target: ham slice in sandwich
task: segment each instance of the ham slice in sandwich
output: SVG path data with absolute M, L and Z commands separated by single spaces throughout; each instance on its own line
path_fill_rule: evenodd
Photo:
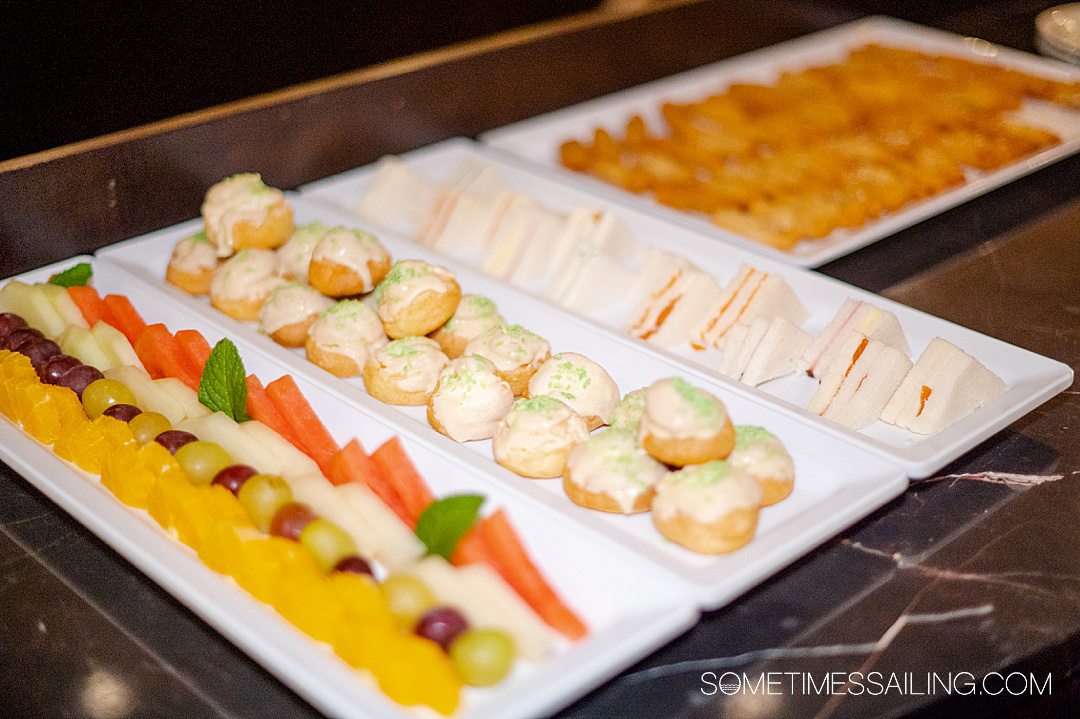
M 808 347 L 802 360 L 806 372 L 812 376 L 819 376 L 819 371 L 830 365 L 842 342 L 850 331 L 856 331 L 865 336 L 895 348 L 906 355 L 910 353 L 906 338 L 897 318 L 893 313 L 873 306 L 865 302 L 847 298 L 836 314 L 820 334 Z
M 710 346 L 720 347 L 720 341 L 730 329 L 740 323 L 749 323 L 758 318 L 769 320 L 775 317 L 782 317 L 797 325 L 802 323 L 807 317 L 806 311 L 790 287 L 781 276 L 761 272 L 743 264 L 734 279 L 717 295 L 716 300 L 701 316 L 692 333 L 691 342 L 695 348 L 704 349 Z
M 953 344 L 939 337 L 932 340 L 906 376 L 882 412 L 881 420 L 919 434 L 928 435 L 939 431 L 1001 395 L 1007 384 L 977 360 Z
M 829 366 L 823 369 L 821 384 L 810 402 L 809 409 L 826 418 L 853 429 L 861 429 L 877 421 L 886 405 L 913 365 L 906 354 L 880 341 L 871 339 L 853 329 L 846 334 Z

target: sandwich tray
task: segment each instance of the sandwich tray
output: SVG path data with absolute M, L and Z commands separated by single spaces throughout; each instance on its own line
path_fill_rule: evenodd
M 559 147 L 565 140 L 590 138 L 594 126 L 621 133 L 630 117 L 639 113 L 651 127 L 661 128 L 660 106 L 663 101 L 691 101 L 722 90 L 734 82 L 770 82 L 782 71 L 793 71 L 841 60 L 850 50 L 871 42 L 933 53 L 948 54 L 1001 65 L 1035 75 L 1062 80 L 1080 80 L 1080 68 L 989 43 L 885 17 L 869 17 L 542 115 L 484 133 L 480 141 L 528 162 L 546 166 L 567 181 L 696 228 L 706 238 L 743 247 L 774 259 L 804 267 L 815 267 L 852 252 L 1068 156 L 1080 151 L 1080 113 L 1038 102 L 1027 102 L 1020 113 L 1022 121 L 1048 128 L 1061 136 L 1062 143 L 989 173 L 970 173 L 966 184 L 871 221 L 859 229 L 837 231 L 823 239 L 801 242 L 790 252 L 781 251 L 712 225 L 705 217 L 665 207 L 647 197 L 631 193 L 595 178 L 562 168 L 559 162 Z
M 393 423 L 307 376 L 310 372 L 292 371 L 294 379 L 339 442 L 355 436 L 370 447 L 396 434 L 400 436 L 410 457 L 438 495 L 475 491 L 483 494 L 491 508 L 504 506 L 541 569 L 590 626 L 590 635 L 575 644 L 559 639 L 552 654 L 534 663 L 519 661 L 512 674 L 498 686 L 482 690 L 466 689 L 456 717 L 515 718 L 551 713 L 686 630 L 698 617 L 698 605 L 684 582 L 657 562 L 644 562 L 606 534 L 582 526 L 564 513 L 528 499 L 431 442 L 398 430 Z M 420 715 L 390 701 L 325 646 L 306 636 L 229 579 L 208 568 L 192 550 L 161 529 L 145 511 L 124 506 L 93 476 L 66 462 L 5 418 L 0 421 L 0 458 L 158 584 L 322 712 L 335 717 L 377 717 L 385 719 Z M 226 335 L 236 342 L 247 370 L 268 380 L 294 370 L 260 347 L 207 321 L 167 294 L 142 287 L 109 263 L 82 256 L 18 276 L 24 282 L 40 282 L 78 260 L 94 263 L 94 285 L 103 293 L 125 293 L 148 321 L 201 331 L 212 344 Z
M 717 351 L 666 350 L 624 334 L 630 308 L 586 319 L 563 311 L 564 323 L 586 324 L 592 328 L 584 353 L 604 335 L 638 348 L 638 356 L 656 357 L 725 388 L 724 398 L 733 395 L 760 400 L 829 434 L 877 453 L 898 465 L 912 478 L 925 478 L 1068 387 L 1074 374 L 1067 365 L 819 274 L 729 244 L 716 242 L 697 227 L 670 222 L 668 217 L 567 179 L 566 174 L 510 161 L 505 154 L 460 138 L 410 152 L 400 157 L 407 167 L 433 181 L 445 180 L 464 161 L 482 160 L 496 167 L 505 185 L 549 208 L 565 212 L 584 206 L 611 210 L 641 242 L 683 255 L 723 284 L 732 278 L 742 263 L 785 278 L 810 315 L 803 327 L 813 335 L 821 331 L 847 297 L 865 301 L 896 314 L 908 338 L 913 360 L 935 336 L 945 338 L 972 355 L 1005 381 L 1009 387 L 1002 395 L 934 435 L 921 436 L 879 421 L 864 430 L 853 430 L 821 417 L 805 408 L 817 384 L 808 377 L 793 375 L 753 388 L 720 375 Z M 303 197 L 330 206 L 352 209 L 377 169 L 372 164 L 300 188 Z M 492 287 L 492 297 L 509 286 L 484 277 Z M 391 241 L 390 231 L 372 226 L 378 236 Z M 414 243 L 410 252 L 421 255 L 432 251 Z M 362 227 L 366 222 L 353 215 L 350 222 Z M 533 303 L 553 308 L 546 300 L 531 299 Z M 506 296 L 523 297 L 520 291 Z

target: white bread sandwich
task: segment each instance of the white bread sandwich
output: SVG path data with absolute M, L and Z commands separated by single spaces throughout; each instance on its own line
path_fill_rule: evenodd
M 719 347 L 720 340 L 734 326 L 740 323 L 749 323 L 758 318 L 770 320 L 774 317 L 783 317 L 798 326 L 808 317 L 806 311 L 790 287 L 782 277 L 761 272 L 743 264 L 734 279 L 723 289 L 712 306 L 702 315 L 693 331 L 691 341 L 695 348 L 704 349 L 710 346 Z
M 492 163 L 482 159 L 469 157 L 462 161 L 450 175 L 444 185 L 461 193 L 484 198 L 493 198 L 505 189 L 505 183 L 497 167 Z
M 877 421 L 886 405 L 913 365 L 906 354 L 880 341 L 871 339 L 855 331 L 848 331 L 830 365 L 823 371 L 821 384 L 810 402 L 809 409 L 826 418 L 853 429 L 861 429 Z
M 809 333 L 782 317 L 774 317 L 745 365 L 740 378 L 743 383 L 754 386 L 794 373 L 798 370 L 800 359 L 812 340 Z
M 358 199 L 353 209 L 361 217 L 407 237 L 414 236 L 423 224 L 439 194 L 439 187 L 411 170 L 397 157 L 388 156 L 380 159 L 375 174 L 365 190 Z
M 491 237 L 491 243 L 483 263 L 483 270 L 488 274 L 507 281 L 517 273 L 520 277 L 527 277 L 525 262 L 537 262 L 536 251 L 530 251 L 535 242 L 542 247 L 550 244 L 551 237 L 556 234 L 563 220 L 561 215 L 535 204 L 526 205 L 518 204 L 508 208 L 503 220 Z
M 720 368 L 720 373 L 732 379 L 740 380 L 757 347 L 764 337 L 770 324 L 768 320 L 757 318 L 748 324 L 744 323 L 737 324 L 729 330 L 721 340 L 723 356 Z
M 829 366 L 842 341 L 850 331 L 854 330 L 871 339 L 877 340 L 906 354 L 911 354 L 906 338 L 897 318 L 892 312 L 882 310 L 865 302 L 847 298 L 834 317 L 807 349 L 802 359 L 803 369 L 812 376 L 819 376 L 819 371 Z
M 623 267 L 611 257 L 588 245 L 582 245 L 569 260 L 545 293 L 548 298 L 565 308 L 583 315 L 596 317 L 615 307 L 622 306 L 633 293 L 637 282 L 637 276 Z
M 627 330 L 631 335 L 663 347 L 675 347 L 690 340 L 693 329 L 707 309 L 714 305 L 721 290 L 712 277 L 696 269 L 683 258 L 659 251 L 650 253 L 643 268 L 646 272 L 645 287 L 649 287 L 634 314 L 635 319 Z
M 486 249 L 490 234 L 499 223 L 503 214 L 514 199 L 514 194 L 507 192 L 499 194 L 494 198 L 463 194 L 458 195 L 455 203 L 453 203 L 437 236 L 417 238 L 420 242 L 452 256 L 470 260 L 474 262 L 479 261 Z
M 881 420 L 919 434 L 928 435 L 939 431 L 1001 395 L 1006 390 L 1006 384 L 977 360 L 953 344 L 939 337 L 930 342 L 883 410 Z

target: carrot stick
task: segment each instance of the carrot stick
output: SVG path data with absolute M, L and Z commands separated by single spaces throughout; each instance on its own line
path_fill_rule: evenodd
M 122 295 L 106 295 L 102 300 L 118 324 L 113 325 L 124 334 L 133 346 L 146 327 L 146 323 L 133 306 L 128 298 Z
M 511 586 L 549 626 L 571 639 L 579 639 L 587 633 L 587 628 L 577 615 L 561 600 L 534 564 L 509 521 L 501 508 L 478 524 L 483 534 L 486 547 L 495 562 L 495 568 Z
M 196 369 L 200 377 L 211 352 L 211 346 L 202 334 L 196 330 L 187 329 L 176 332 L 175 338 L 190 361 L 191 365 Z
M 267 394 L 285 420 L 293 428 L 293 433 L 301 442 L 305 452 L 327 473 L 334 456 L 341 450 L 300 390 L 295 381 L 290 375 L 283 375 L 266 386 Z
M 258 377 L 252 374 L 246 377 L 247 390 L 247 412 L 254 419 L 259 421 L 273 429 L 299 450 L 306 453 L 302 444 L 295 435 L 291 426 L 270 399 Z
M 98 321 L 103 321 L 115 327 L 117 323 L 111 312 L 99 295 L 95 288 L 88 286 L 73 286 L 66 288 L 69 295 L 80 311 L 87 323 L 92 328 Z
M 377 463 L 383 475 L 400 497 L 412 518 L 411 526 L 415 526 L 420 515 L 435 499 L 434 495 L 415 467 L 402 446 L 399 438 L 395 436 L 383 444 L 370 457 Z
M 350 482 L 360 482 L 370 489 L 410 527 L 415 527 L 415 520 L 411 519 L 409 512 L 391 484 L 386 479 L 379 467 L 365 451 L 358 440 L 353 439 L 340 451 L 334 456 L 328 477 L 335 485 Z

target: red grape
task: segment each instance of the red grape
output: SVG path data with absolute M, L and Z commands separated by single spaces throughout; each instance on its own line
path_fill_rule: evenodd
M 335 571 L 365 575 L 373 577 L 373 571 L 369 562 L 357 555 L 350 555 L 339 560 L 332 569 Z
M 304 528 L 318 517 L 307 504 L 296 502 L 291 502 L 284 505 L 274 514 L 269 527 L 269 534 L 297 541 Z
M 3 339 L 0 348 L 18 352 L 18 346 L 32 338 L 44 338 L 44 336 L 39 330 L 28 327 L 23 327 L 9 332 Z
M 77 358 L 63 354 L 58 354 L 48 358 L 37 368 L 39 376 L 43 382 L 50 384 L 58 384 L 61 377 L 69 370 L 81 364 Z
M 21 352 L 30 359 L 32 365 L 36 370 L 40 368 L 41 364 L 50 357 L 61 354 L 61 349 L 55 342 L 45 339 L 29 344 L 24 344 L 21 348 Z
M 187 444 L 199 440 L 194 434 L 181 430 L 173 430 L 164 431 L 155 437 L 155 441 L 169 450 L 171 454 L 175 454 L 180 448 Z
M 142 410 L 135 406 L 130 404 L 119 403 L 110 406 L 104 410 L 102 414 L 124 422 L 129 422 L 135 417 L 142 413 Z
M 105 377 L 97 368 L 83 364 L 79 364 L 69 370 L 60 377 L 58 384 L 73 390 L 81 398 L 83 390 L 93 382 Z
M 14 330 L 27 327 L 26 321 L 18 315 L 13 313 L 0 313 L 0 341 Z
M 440 644 L 446 650 L 455 638 L 468 629 L 468 620 L 458 611 L 448 606 L 441 606 L 430 610 L 421 617 L 414 629 L 415 634 Z
M 220 485 L 231 491 L 234 495 L 238 493 L 240 489 L 247 480 L 258 473 L 256 469 L 247 465 L 241 464 L 233 464 L 219 471 L 212 480 L 212 484 Z

